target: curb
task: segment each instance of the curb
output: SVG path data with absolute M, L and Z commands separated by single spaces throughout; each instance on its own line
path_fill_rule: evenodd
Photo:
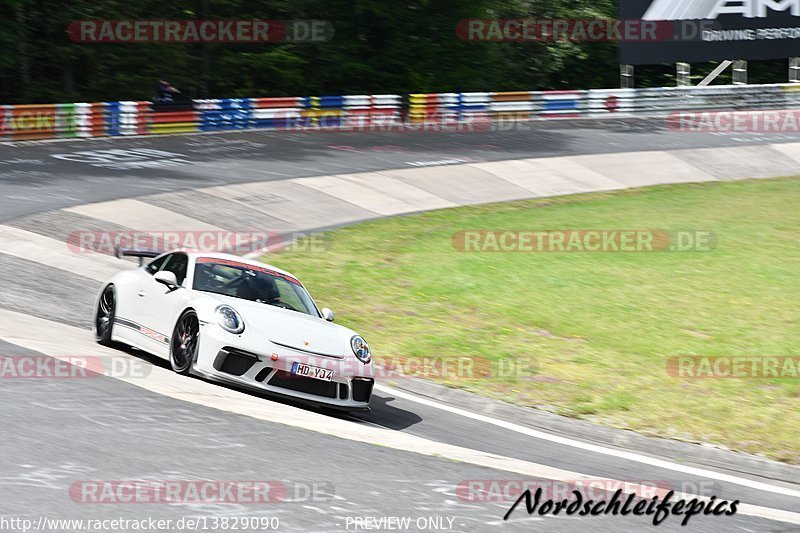
M 630 430 L 602 427 L 586 421 L 574 419 L 483 397 L 463 390 L 449 388 L 427 380 L 409 378 L 398 381 L 393 379 L 385 384 L 402 391 L 425 397 L 455 407 L 549 433 L 622 450 L 634 451 L 651 457 L 668 459 L 678 463 L 704 466 L 727 472 L 789 483 L 800 484 L 800 467 L 782 463 L 754 455 L 732 451 L 706 444 L 701 444 L 656 437 L 647 437 Z

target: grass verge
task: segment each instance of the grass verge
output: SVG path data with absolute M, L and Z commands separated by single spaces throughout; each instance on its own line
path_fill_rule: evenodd
M 442 383 L 506 401 L 649 434 L 722 445 L 792 463 L 800 463 L 800 378 L 680 379 L 667 374 L 667 360 L 680 355 L 723 356 L 800 356 L 800 178 L 678 185 L 451 209 L 375 221 L 328 233 L 326 252 L 289 250 L 263 259 L 298 274 L 319 303 L 337 310 L 338 321 L 364 334 L 377 357 L 468 359 L 487 363 L 489 369 L 521 369 L 525 372 L 479 372 L 464 376 L 433 377 Z M 711 252 L 595 253 L 466 253 L 453 248 L 453 235 L 460 230 L 647 229 L 714 231 L 718 242 Z

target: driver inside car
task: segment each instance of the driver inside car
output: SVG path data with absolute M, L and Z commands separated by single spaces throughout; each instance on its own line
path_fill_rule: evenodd
M 214 274 L 212 267 L 202 264 L 198 264 L 195 273 L 195 287 L 201 290 L 207 290 L 219 287 L 221 284 Z
M 237 296 L 241 298 L 253 301 L 257 301 L 271 305 L 280 303 L 280 295 L 275 282 L 273 279 L 256 275 L 256 276 L 247 276 L 237 290 Z

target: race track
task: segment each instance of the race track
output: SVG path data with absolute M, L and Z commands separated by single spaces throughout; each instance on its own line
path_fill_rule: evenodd
M 636 119 L 610 121 L 556 121 L 548 123 L 518 123 L 512 131 L 464 133 L 432 132 L 324 132 L 290 133 L 255 131 L 168 137 L 106 138 L 38 143 L 0 144 L 0 184 L 3 194 L 0 200 L 0 222 L 27 215 L 73 205 L 216 185 L 257 181 L 276 181 L 299 177 L 408 168 L 426 164 L 492 161 L 657 150 L 676 150 L 793 142 L 800 141 L 800 134 L 715 134 L 682 132 L 669 129 L 663 121 Z M 128 150 L 155 149 L 172 155 L 142 157 L 151 170 L 133 165 L 129 169 L 113 170 L 93 165 L 89 157 L 73 156 L 68 160 L 58 158 L 85 151 Z M 186 160 L 188 164 L 169 164 L 175 160 Z
M 444 518 L 438 531 L 640 531 L 651 523 L 646 517 L 528 517 L 519 509 L 507 523 L 502 518 L 512 502 L 475 502 L 459 497 L 457 487 L 467 480 L 598 479 L 663 482 L 679 490 L 743 502 L 737 517 L 695 516 L 687 529 L 671 517 L 658 527 L 665 531 L 789 531 L 799 527 L 800 469 L 738 454 L 637 436 L 413 383 L 384 384 L 376 393 L 371 414 L 339 417 L 171 373 L 166 363 L 133 350 L 115 353 L 94 346 L 89 329 L 94 295 L 109 274 L 128 263 L 106 255 L 72 252 L 64 242 L 78 231 L 148 230 L 265 229 L 283 234 L 314 231 L 381 217 L 468 204 L 679 182 L 786 175 L 800 164 L 800 136 L 743 137 L 675 132 L 644 121 L 527 123 L 517 131 L 465 134 L 443 133 L 313 133 L 239 132 L 227 134 L 33 143 L 0 146 L 0 264 L 6 276 L 0 291 L 0 354 L 66 356 L 90 353 L 124 358 L 146 369 L 147 377 L 77 379 L 3 380 L 0 396 L 7 407 L 0 416 L 6 437 L 0 455 L 0 514 L 76 518 L 216 516 L 279 516 L 282 531 L 353 531 L 353 517 L 403 516 Z M 315 483 L 323 488 L 317 498 L 262 505 L 91 505 L 71 500 L 68 488 L 78 480 L 158 479 L 281 480 L 291 486 Z

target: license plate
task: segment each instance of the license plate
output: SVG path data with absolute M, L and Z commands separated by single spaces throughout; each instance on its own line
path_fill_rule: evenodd
M 333 370 L 316 367 L 305 364 L 294 362 L 292 366 L 291 373 L 297 375 L 325 381 L 331 381 L 333 377 Z

